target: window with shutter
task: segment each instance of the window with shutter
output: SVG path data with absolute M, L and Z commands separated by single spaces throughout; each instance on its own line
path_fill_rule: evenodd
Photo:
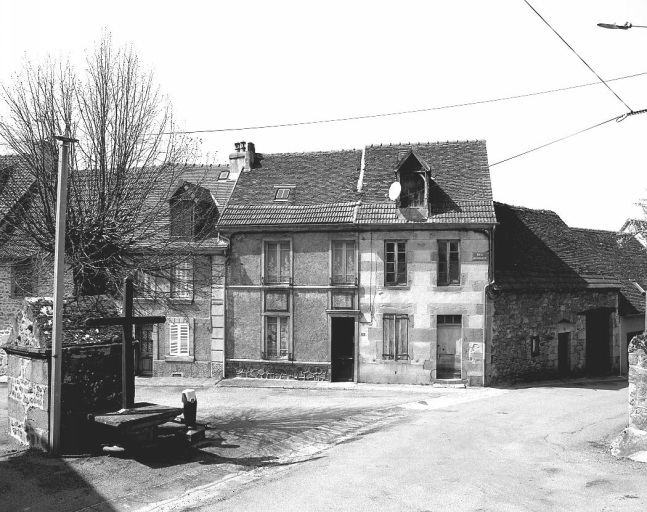
M 169 355 L 174 356 L 189 356 L 189 323 L 171 323 L 169 327 Z
M 383 318 L 383 359 L 409 359 L 408 350 L 408 315 L 385 314 Z

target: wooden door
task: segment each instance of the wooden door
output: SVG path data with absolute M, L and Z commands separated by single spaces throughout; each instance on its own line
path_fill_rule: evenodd
M 443 315 L 438 317 L 436 376 L 440 379 L 461 379 L 462 344 L 462 336 L 461 315 Z
M 146 376 L 147 375 L 152 375 L 153 347 L 153 326 L 149 324 L 147 324 L 136 327 L 136 338 L 139 342 L 139 349 L 137 355 L 137 374 Z

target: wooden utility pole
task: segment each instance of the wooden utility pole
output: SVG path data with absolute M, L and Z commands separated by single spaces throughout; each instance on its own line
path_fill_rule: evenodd
M 56 136 L 55 138 L 60 141 L 58 169 L 56 225 L 54 267 L 54 286 L 53 309 L 52 344 L 50 386 L 49 444 L 50 453 L 54 455 L 60 453 L 62 366 L 62 353 L 63 333 L 62 326 L 65 268 L 65 245 L 69 149 L 76 140 L 68 137 Z

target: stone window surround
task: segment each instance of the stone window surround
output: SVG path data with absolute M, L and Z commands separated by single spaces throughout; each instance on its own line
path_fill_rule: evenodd
M 404 289 L 409 287 L 408 277 L 407 252 L 407 239 L 384 239 L 384 286 L 389 288 Z M 404 263 L 405 283 L 392 283 L 388 282 L 387 259 L 388 244 L 395 244 L 394 249 L 394 253 L 396 256 L 394 263 L 395 267 L 394 270 L 396 281 L 397 279 L 397 266 L 399 262 L 397 258 L 398 251 L 397 250 L 397 244 L 404 243 Z
M 461 239 L 437 239 L 438 252 L 437 279 L 436 284 L 440 287 L 454 286 L 455 287 L 461 286 L 461 258 L 462 254 L 461 247 Z M 456 243 L 458 252 L 458 263 L 457 276 L 458 282 L 451 282 L 450 269 L 450 243 Z M 447 262 L 447 283 L 440 282 L 440 250 L 441 244 L 446 244 L 446 252 L 448 260 Z

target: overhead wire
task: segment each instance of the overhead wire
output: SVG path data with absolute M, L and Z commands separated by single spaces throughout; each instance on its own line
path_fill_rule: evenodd
M 600 81 L 582 84 L 547 90 L 496 98 L 487 99 L 441 106 L 386 113 L 364 115 L 308 121 L 241 127 L 180 131 L 165 132 L 165 135 L 184 134 L 215 133 L 266 129 L 299 126 L 341 122 L 376 118 L 411 114 L 442 110 L 499 102 L 536 96 L 560 92 L 597 85 L 600 85 Z M 647 75 L 647 71 L 615 78 L 607 80 L 607 82 L 617 81 Z
M 488 165 L 490 168 L 500 164 L 514 159 L 544 148 L 562 141 L 575 136 L 602 126 L 614 120 L 618 122 L 624 119 L 628 114 L 624 114 L 620 116 L 616 116 L 591 126 L 565 136 L 559 138 L 531 149 Z
M 529 2 L 528 0 L 523 0 L 535 13 L 561 40 L 584 64 L 609 90 L 630 112 L 633 111 L 629 106 L 608 84 L 605 80 L 601 78 L 598 74 L 584 59 L 552 26 Z

